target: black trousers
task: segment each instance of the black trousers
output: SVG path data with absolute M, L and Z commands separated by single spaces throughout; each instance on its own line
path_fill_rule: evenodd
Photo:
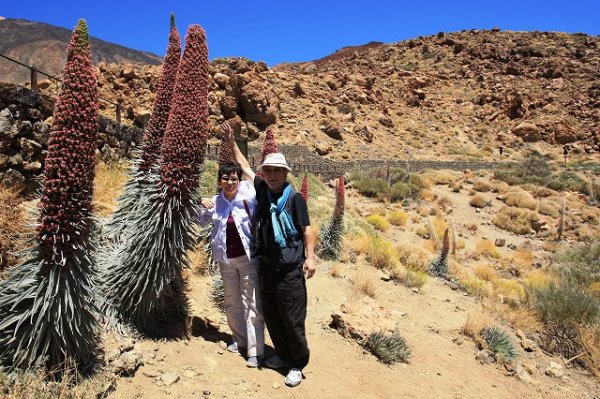
M 303 369 L 309 362 L 309 351 L 305 331 L 305 323 L 307 312 L 307 296 L 306 283 L 301 265 L 289 271 L 282 271 L 275 269 L 273 265 L 261 263 L 260 270 L 264 320 L 277 354 L 289 367 Z

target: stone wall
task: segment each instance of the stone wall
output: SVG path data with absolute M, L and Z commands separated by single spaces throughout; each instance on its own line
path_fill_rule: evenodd
M 500 162 L 484 161 L 443 161 L 421 160 L 403 160 L 399 159 L 387 160 L 364 159 L 352 161 L 334 161 L 320 156 L 306 147 L 299 145 L 278 145 L 279 151 L 284 153 L 289 164 L 295 174 L 306 172 L 310 172 L 326 180 L 336 178 L 354 169 L 360 169 L 365 173 L 375 175 L 379 170 L 385 174 L 388 165 L 392 168 L 401 168 L 414 172 L 429 169 L 440 170 L 444 169 L 460 171 L 466 170 L 493 169 L 498 166 Z M 256 167 L 260 161 L 262 147 L 251 143 L 248 147 L 248 159 L 252 167 Z M 209 146 L 207 159 L 218 160 L 219 146 Z
M 40 179 L 44 164 L 55 99 L 20 86 L 6 83 L 0 83 L 0 182 L 25 194 L 31 194 L 39 187 Z M 97 153 L 101 159 L 114 160 L 131 156 L 135 146 L 141 142 L 143 130 L 132 126 L 121 125 L 111 119 L 99 117 L 99 135 L 97 143 Z

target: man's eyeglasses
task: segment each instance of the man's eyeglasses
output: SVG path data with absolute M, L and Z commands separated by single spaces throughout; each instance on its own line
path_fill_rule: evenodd
M 233 183 L 238 183 L 239 181 L 240 180 L 236 177 L 223 176 L 219 179 L 224 183 L 230 182 Z

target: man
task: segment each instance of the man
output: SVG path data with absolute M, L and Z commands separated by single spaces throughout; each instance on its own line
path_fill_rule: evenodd
M 302 369 L 308 364 L 309 354 L 305 331 L 307 304 L 306 278 L 310 278 L 315 274 L 314 253 L 314 237 L 310 224 L 306 203 L 300 194 L 295 192 L 286 180 L 290 169 L 283 154 L 277 153 L 267 155 L 262 165 L 257 168 L 265 178 L 257 177 L 235 142 L 233 131 L 228 124 L 224 124 L 222 132 L 233 150 L 235 159 L 240 166 L 246 179 L 253 182 L 257 193 L 257 206 L 254 217 L 255 221 L 255 249 L 260 261 L 260 271 L 264 319 L 277 354 L 264 362 L 265 367 L 280 368 L 284 366 L 289 368 L 285 381 L 287 386 L 294 387 L 300 384 L 303 378 Z

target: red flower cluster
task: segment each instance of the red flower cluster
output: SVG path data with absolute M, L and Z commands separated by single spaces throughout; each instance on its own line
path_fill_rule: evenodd
M 188 196 L 197 185 L 199 164 L 203 162 L 206 149 L 206 142 L 208 138 L 208 96 L 209 70 L 208 53 L 205 31 L 198 25 L 190 25 L 186 36 L 184 53 L 179 65 L 170 113 L 161 149 L 163 160 L 160 170 L 161 179 L 171 196 L 177 193 Z
M 219 157 L 218 161 L 219 165 L 235 163 L 235 160 L 232 148 L 227 140 L 222 139 L 221 142 Z
M 261 165 L 264 161 L 265 157 L 269 154 L 279 152 L 274 138 L 274 132 L 272 128 L 268 128 L 265 133 L 265 137 L 263 143 L 261 158 L 260 163 Z
M 67 254 L 71 253 L 73 247 L 87 231 L 89 224 L 95 168 L 95 152 L 98 124 L 98 92 L 96 75 L 91 61 L 91 53 L 87 26 L 84 20 L 80 20 L 71 37 L 67 52 L 67 58 L 63 73 L 62 88 L 54 109 L 54 120 L 50 133 L 44 171 L 45 178 L 42 191 L 40 219 L 37 228 L 37 239 L 44 255 L 50 265 L 63 265 Z
M 164 134 L 167 124 L 171 105 L 171 101 L 175 84 L 177 72 L 181 56 L 181 43 L 180 36 L 174 23 L 174 18 L 172 14 L 169 44 L 164 59 L 161 76 L 159 82 L 153 106 L 153 111 L 145 131 L 143 140 L 142 161 L 139 168 L 140 171 L 148 171 L 156 162 L 159 157 Z
M 302 181 L 301 189 L 300 193 L 303 198 L 307 203 L 308 201 L 309 192 L 308 189 L 308 184 L 307 175 L 305 174 Z
M 336 195 L 336 202 L 334 210 L 333 218 L 334 222 L 339 222 L 343 219 L 345 204 L 345 181 L 343 175 L 339 177 Z

